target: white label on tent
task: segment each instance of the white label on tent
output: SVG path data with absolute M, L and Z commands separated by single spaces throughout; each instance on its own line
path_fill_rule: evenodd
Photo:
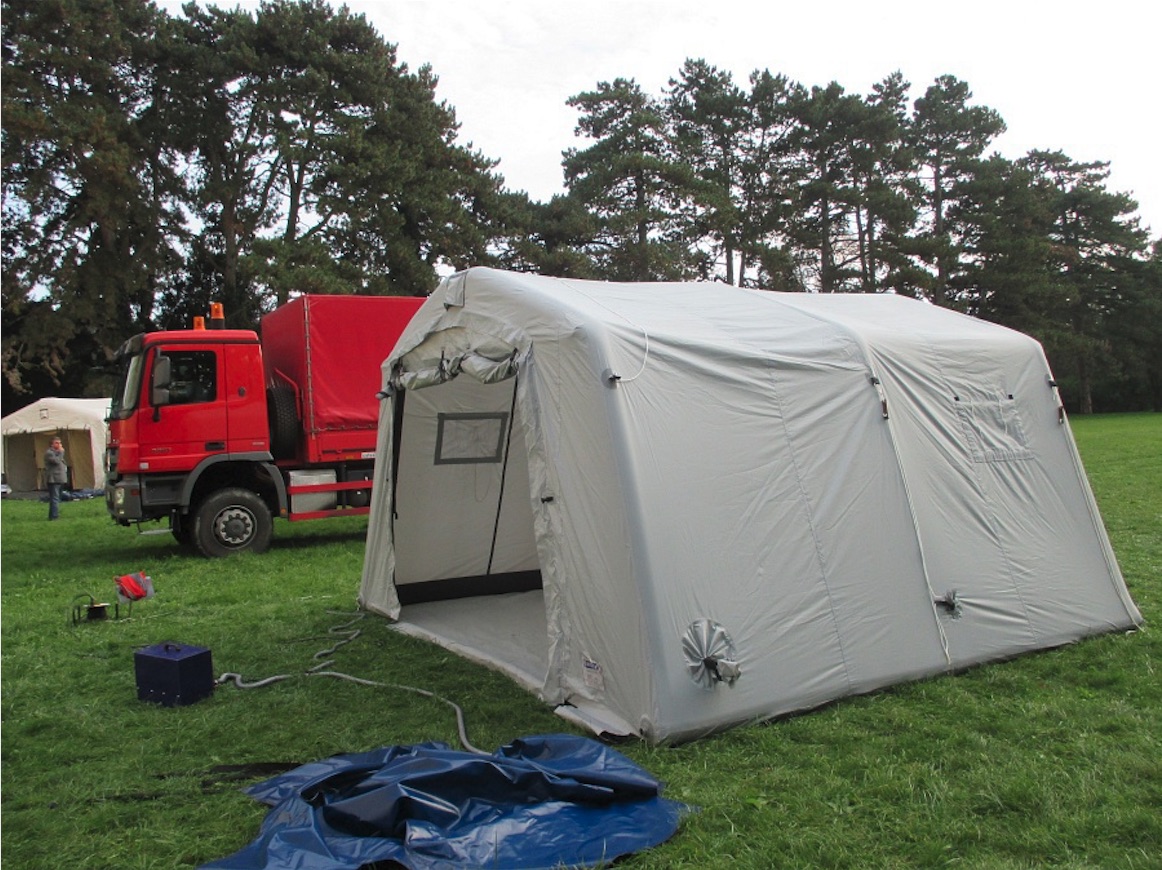
M 595 691 L 604 692 L 604 680 L 602 668 L 600 664 L 593 660 L 587 655 L 585 655 L 583 664 L 584 670 L 584 682 L 587 688 Z

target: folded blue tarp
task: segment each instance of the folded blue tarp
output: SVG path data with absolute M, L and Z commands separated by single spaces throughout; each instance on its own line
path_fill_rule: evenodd
M 225 870 L 355 868 L 377 861 L 394 861 L 413 870 L 460 867 L 531 868 L 587 867 L 607 864 L 620 856 L 657 845 L 672 836 L 687 806 L 660 797 L 661 786 L 650 774 L 619 753 L 595 741 L 565 734 L 521 738 L 488 756 L 456 751 L 441 743 L 386 748 L 314 762 L 248 788 L 246 793 L 273 807 L 256 839 L 234 855 L 203 866 Z

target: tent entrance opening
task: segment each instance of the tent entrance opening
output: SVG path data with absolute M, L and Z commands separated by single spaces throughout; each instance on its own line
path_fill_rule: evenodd
M 527 454 L 515 400 L 516 378 L 486 385 L 464 376 L 442 384 L 407 392 L 398 434 L 398 457 L 393 525 L 396 591 L 402 607 L 400 628 L 505 670 L 523 682 L 539 688 L 547 670 L 548 642 L 540 566 L 534 534 Z

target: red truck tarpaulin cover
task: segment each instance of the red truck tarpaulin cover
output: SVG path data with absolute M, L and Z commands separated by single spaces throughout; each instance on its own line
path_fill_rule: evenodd
M 273 808 L 253 843 L 229 857 L 203 866 L 223 870 L 294 868 L 301 870 L 351 870 L 375 862 L 394 861 L 413 870 L 458 867 L 550 868 L 607 866 L 620 856 L 660 844 L 673 835 L 687 806 L 661 797 L 659 781 L 623 755 L 593 740 L 567 735 L 523 737 L 487 756 L 458 751 L 439 743 L 391 747 L 314 762 L 248 788 L 247 793 Z

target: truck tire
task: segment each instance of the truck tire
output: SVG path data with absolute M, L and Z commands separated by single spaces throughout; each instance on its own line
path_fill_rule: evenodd
M 271 540 L 273 522 L 270 510 L 264 501 L 253 491 L 240 488 L 229 488 L 212 493 L 198 507 L 195 513 L 192 538 L 197 551 L 207 557 L 221 557 L 243 552 L 262 553 L 268 548 Z
M 297 449 L 300 428 L 294 392 L 290 386 L 285 384 L 277 384 L 267 389 L 268 411 L 268 418 L 271 442 L 271 453 L 275 459 L 286 459 L 295 457 Z

